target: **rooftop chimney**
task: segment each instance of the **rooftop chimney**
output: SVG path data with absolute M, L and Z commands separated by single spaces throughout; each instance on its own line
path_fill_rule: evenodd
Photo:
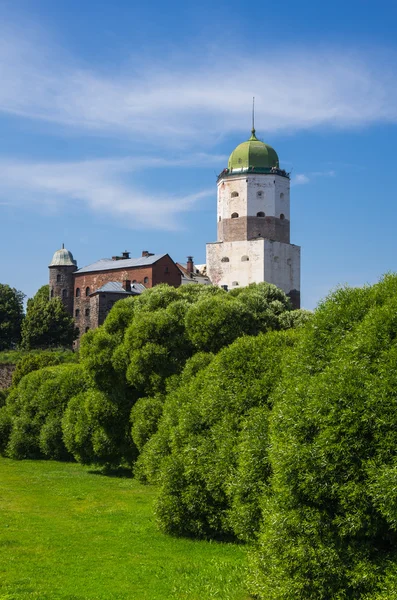
M 130 257 L 130 252 L 126 251 L 122 252 L 122 258 L 125 259 L 129 259 Z
M 192 256 L 188 256 L 187 259 L 187 269 L 188 273 L 193 274 L 194 270 L 193 258 Z
M 131 292 L 131 280 L 124 280 L 123 283 L 123 287 L 125 291 L 130 292 Z
M 149 256 L 149 252 L 147 250 L 143 250 L 145 251 L 142 251 L 142 257 L 147 257 Z

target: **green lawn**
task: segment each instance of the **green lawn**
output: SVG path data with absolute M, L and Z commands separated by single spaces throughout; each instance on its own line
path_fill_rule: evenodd
M 167 600 L 247 600 L 244 588 L 245 550 L 243 546 L 195 541 L 168 537 L 157 530 L 153 514 L 154 488 L 143 486 L 129 478 L 106 477 L 80 465 L 46 461 L 16 461 L 0 458 L 0 600 L 38 599 L 43 600 L 94 600 L 98 599 Z

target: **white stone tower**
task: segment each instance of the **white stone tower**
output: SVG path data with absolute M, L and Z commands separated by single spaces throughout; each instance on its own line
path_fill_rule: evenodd
M 213 284 L 231 289 L 265 281 L 276 285 L 290 296 L 294 308 L 300 308 L 300 247 L 290 243 L 290 178 L 287 172 L 279 168 L 279 160 L 275 150 L 257 139 L 254 126 L 249 140 L 239 145 L 230 155 L 227 168 L 222 171 L 218 177 L 217 212 L 218 237 L 217 242 L 207 244 L 207 274 Z

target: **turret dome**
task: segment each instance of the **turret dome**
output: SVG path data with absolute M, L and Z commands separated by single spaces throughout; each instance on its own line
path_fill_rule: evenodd
M 270 170 L 273 168 L 279 169 L 279 160 L 276 151 L 270 146 L 258 140 L 255 134 L 255 129 L 252 129 L 252 134 L 249 140 L 238 145 L 229 157 L 228 166 L 229 173 L 249 170 Z
M 56 251 L 53 256 L 52 260 L 49 267 L 56 266 L 77 266 L 77 262 L 74 259 L 72 253 L 68 250 L 64 248 L 64 245 L 62 245 L 62 248 Z

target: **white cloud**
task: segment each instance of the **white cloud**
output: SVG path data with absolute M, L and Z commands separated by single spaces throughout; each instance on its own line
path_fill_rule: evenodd
M 184 196 L 154 193 L 150 194 L 130 184 L 125 176 L 133 169 L 135 159 L 128 158 L 119 160 L 103 160 L 68 163 L 34 163 L 0 160 L 0 197 L 8 198 L 12 197 L 14 205 L 33 203 L 45 205 L 50 210 L 56 210 L 66 202 L 81 202 L 92 211 L 122 220 L 125 226 L 133 228 L 149 227 L 155 229 L 172 230 L 179 227 L 177 216 L 181 213 L 194 210 L 198 200 L 215 195 L 214 189 L 204 190 Z
M 306 184 L 310 182 L 310 178 L 307 175 L 303 174 L 298 174 L 294 176 L 291 183 L 293 184 L 291 185 L 302 185 Z
M 331 177 L 335 177 L 337 173 L 333 170 L 326 171 L 321 171 L 311 172 L 307 174 L 297 174 L 293 176 L 291 181 L 291 185 L 302 185 L 310 183 L 314 179 L 318 178 Z
M 22 37 L 4 30 L 0 29 L 0 112 L 16 115 L 81 130 L 119 136 L 126 135 L 162 146 L 207 144 L 229 131 L 246 131 L 249 127 L 249 108 L 252 94 L 256 96 L 258 132 L 266 133 L 279 130 L 308 129 L 321 126 L 330 126 L 346 128 L 380 122 L 397 122 L 397 72 L 390 53 L 386 62 L 373 51 L 359 55 L 345 49 L 275 50 L 264 58 L 259 50 L 255 55 L 229 52 L 221 51 L 215 60 L 205 59 L 205 52 L 200 52 L 201 63 L 185 52 L 185 62 L 158 58 L 156 65 L 134 61 L 127 66 L 115 66 L 112 73 L 101 72 L 98 65 L 91 69 L 83 67 L 42 41 L 30 43 Z

